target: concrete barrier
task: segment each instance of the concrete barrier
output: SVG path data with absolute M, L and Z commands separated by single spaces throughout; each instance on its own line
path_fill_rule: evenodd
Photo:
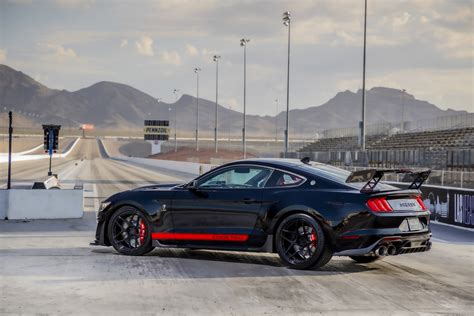
M 41 190 L 19 189 L 12 189 L 10 190 L 0 190 L 0 218 L 3 219 L 7 218 L 11 220 L 20 219 L 59 219 L 82 218 L 84 206 L 83 204 L 83 189 L 65 190 Z
M 216 167 L 216 165 L 191 162 L 178 161 L 164 160 L 145 158 L 130 157 L 116 156 L 111 156 L 104 143 L 99 138 L 99 146 L 104 156 L 115 160 L 127 162 L 139 165 L 146 168 L 147 166 L 150 167 L 162 169 L 180 173 L 194 177 L 206 172 Z
M 49 159 L 49 155 L 45 154 L 35 155 L 17 154 L 19 155 L 12 155 L 12 162 L 21 161 L 26 161 L 44 159 Z M 80 138 L 77 138 L 66 152 L 62 153 L 58 153 L 53 155 L 53 159 L 60 158 L 64 158 L 68 156 L 75 147 L 80 140 Z M 0 163 L 4 163 L 8 162 L 8 156 L 7 154 L 3 154 L 1 155 L 0 156 Z M 40 147 L 43 145 L 39 146 Z

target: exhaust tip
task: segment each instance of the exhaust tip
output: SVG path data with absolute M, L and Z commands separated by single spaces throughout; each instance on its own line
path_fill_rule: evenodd
M 386 256 L 387 254 L 387 247 L 383 246 L 378 247 L 375 251 L 375 254 L 381 256 Z
M 390 245 L 387 249 L 388 256 L 389 255 L 396 255 L 397 251 L 396 247 L 394 245 Z

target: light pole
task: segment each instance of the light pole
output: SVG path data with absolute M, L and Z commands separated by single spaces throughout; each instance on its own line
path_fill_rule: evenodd
M 240 41 L 240 46 L 244 48 L 244 98 L 243 119 L 242 140 L 243 148 L 243 158 L 246 158 L 246 47 L 248 42 L 250 42 L 250 39 L 242 38 Z
M 366 123 L 366 94 L 365 87 L 366 65 L 366 36 L 367 14 L 367 0 L 365 0 L 364 21 L 364 27 L 363 50 L 363 71 L 362 94 L 362 121 L 360 125 L 361 134 L 360 135 L 361 150 L 365 152 L 366 146 L 365 142 L 366 138 L 366 131 L 365 127 Z
M 161 101 L 161 98 L 158 97 L 157 99 L 156 97 L 157 105 L 159 105 Z M 150 111 L 149 113 L 148 113 L 150 117 L 151 115 Z M 160 112 L 158 108 L 158 114 Z
M 178 149 L 177 142 L 177 94 L 179 91 L 178 89 L 174 89 L 173 92 L 173 93 L 175 97 L 174 114 L 174 134 L 175 148 L 175 152 L 177 152 L 177 147 Z
M 214 55 L 213 57 L 213 61 L 216 62 L 216 95 L 215 114 L 215 126 L 214 130 L 215 146 L 215 151 L 217 154 L 218 150 L 218 69 L 219 59 L 222 57 L 218 55 Z
M 291 23 L 291 15 L 289 11 L 283 13 L 283 24 L 288 27 L 288 51 L 287 72 L 287 94 L 286 115 L 285 140 L 285 156 L 286 158 L 288 153 L 289 147 L 289 90 L 290 68 L 290 45 Z
M 201 68 L 197 67 L 193 69 L 197 76 L 197 89 L 196 108 L 196 129 L 195 133 L 196 139 L 196 151 L 199 151 L 199 144 L 198 140 L 199 134 L 199 73 L 201 70 Z
M 278 142 L 278 113 L 279 103 L 279 99 L 277 99 L 279 98 L 275 99 L 276 108 L 275 123 L 275 142 Z
M 405 118 L 405 105 L 404 98 L 406 90 L 404 89 L 402 89 L 401 92 L 402 109 L 402 119 L 401 132 L 403 133 L 405 130 L 404 122 Z

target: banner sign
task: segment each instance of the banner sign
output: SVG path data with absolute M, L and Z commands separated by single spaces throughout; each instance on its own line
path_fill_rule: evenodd
M 169 138 L 170 129 L 169 126 L 169 121 L 167 120 L 145 120 L 144 123 L 144 140 L 150 140 L 167 141 Z
M 421 187 L 423 200 L 426 206 L 431 211 L 431 219 L 441 222 L 454 225 L 471 228 L 474 228 L 474 190 L 453 188 L 447 188 L 439 186 L 433 186 L 425 185 Z M 398 183 L 389 183 L 401 188 L 406 188 L 406 183 L 405 185 Z

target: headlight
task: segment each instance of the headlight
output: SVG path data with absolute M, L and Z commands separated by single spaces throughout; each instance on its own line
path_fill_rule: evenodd
M 105 201 L 107 202 L 101 202 L 100 206 L 99 211 L 100 212 L 107 208 L 111 203 L 110 201 Z

